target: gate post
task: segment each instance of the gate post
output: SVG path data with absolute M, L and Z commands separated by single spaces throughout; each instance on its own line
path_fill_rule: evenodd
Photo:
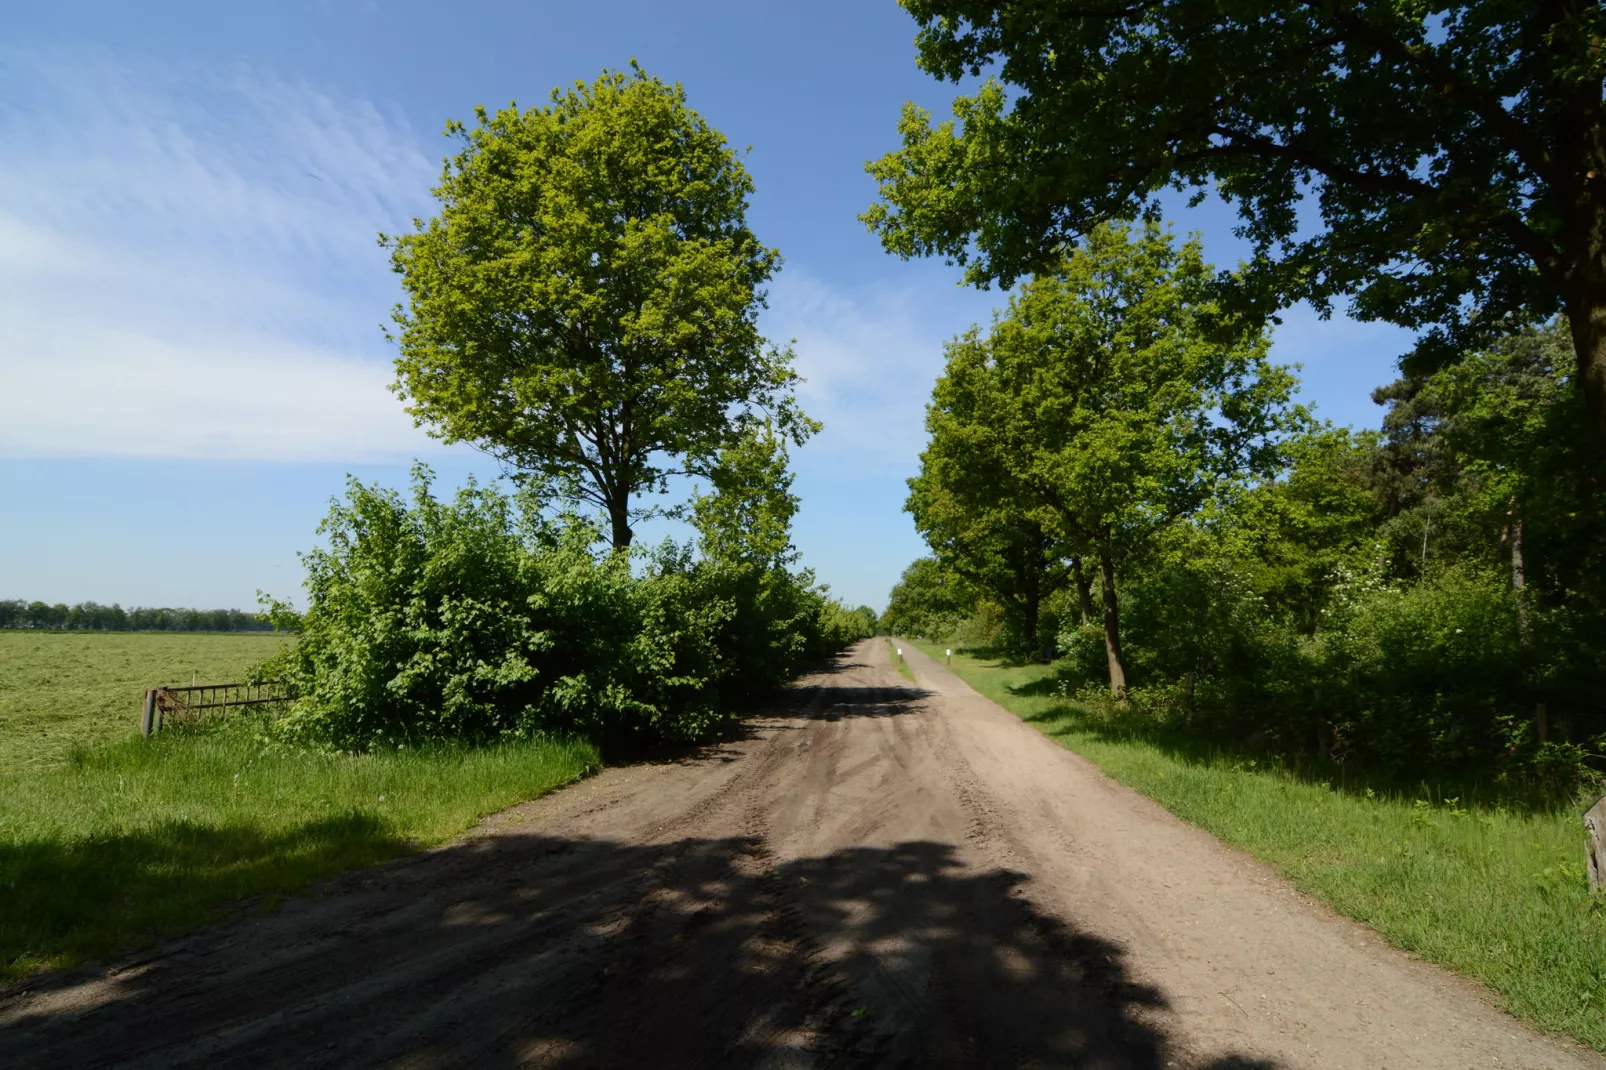
M 159 728 L 159 723 L 156 719 L 156 689 L 152 688 L 146 690 L 144 694 L 140 729 L 143 737 L 149 737 L 153 731 Z

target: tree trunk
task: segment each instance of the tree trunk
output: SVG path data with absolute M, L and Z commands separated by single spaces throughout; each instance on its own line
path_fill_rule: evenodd
M 613 549 L 617 551 L 626 549 L 630 546 L 633 536 L 629 521 L 628 498 L 622 501 L 611 502 L 608 509 L 611 528 L 611 538 Z
M 1525 578 L 1524 535 L 1524 523 L 1521 516 L 1519 500 L 1514 496 L 1510 503 L 1510 523 L 1511 581 L 1517 604 L 1517 618 L 1520 638 L 1524 646 L 1528 644 L 1529 626 L 1528 603 Z
M 1071 558 L 1074 579 L 1078 595 L 1081 623 L 1086 624 L 1091 622 L 1094 618 L 1094 611 L 1091 594 L 1091 582 L 1084 570 L 1082 558 L 1078 556 Z
M 1525 526 L 1521 511 L 1520 497 L 1513 497 L 1510 504 L 1509 521 L 1511 560 L 1511 581 L 1516 600 L 1517 620 L 1520 642 L 1525 653 L 1530 645 L 1530 619 L 1524 550 Z M 1544 702 L 1538 702 L 1535 707 L 1534 719 L 1536 739 L 1541 743 L 1549 741 L 1548 711 Z
M 1039 654 L 1037 639 L 1040 615 L 1040 592 L 1037 583 L 1030 583 L 1025 593 L 1023 611 L 1023 627 L 1027 649 L 1032 658 L 1036 659 Z
M 1107 543 L 1100 551 L 1100 567 L 1103 608 L 1103 620 L 1109 679 L 1111 694 L 1118 700 L 1125 700 L 1126 679 L 1119 635 L 1119 616 L 1114 563 Z
M 1606 448 L 1606 299 L 1600 291 L 1600 285 L 1586 285 L 1579 288 L 1585 295 L 1567 302 L 1567 316 L 1576 354 L 1576 381 L 1584 396 L 1596 434 L 1598 447 Z

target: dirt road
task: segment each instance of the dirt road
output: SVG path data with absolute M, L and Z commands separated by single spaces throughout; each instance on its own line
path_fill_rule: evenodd
M 1606 1067 L 1595 1055 L 1530 1032 L 1494 1008 L 1473 985 L 1390 950 L 1370 933 L 1306 901 L 1267 870 L 1104 777 L 911 650 L 918 688 L 892 671 L 884 642 L 871 640 L 792 692 L 793 706 L 755 721 L 746 737 L 684 761 L 623 767 L 497 816 L 453 846 L 343 878 L 288 902 L 278 914 L 197 935 L 123 967 L 43 980 L 0 1000 L 0 1066 L 810 1066 L 1482 1068 Z

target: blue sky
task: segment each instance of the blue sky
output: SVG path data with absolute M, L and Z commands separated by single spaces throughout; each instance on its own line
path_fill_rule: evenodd
M 413 426 L 389 391 L 391 351 L 380 330 L 398 291 L 374 235 L 430 213 L 446 118 L 469 116 L 474 105 L 540 104 L 550 89 L 638 59 L 653 74 L 685 83 L 692 106 L 741 147 L 758 184 L 749 223 L 786 258 L 762 325 L 773 339 L 795 338 L 805 406 L 827 429 L 794 457 L 803 504 L 795 534 L 805 562 L 844 599 L 880 606 L 902 567 L 923 548 L 900 504 L 923 440 L 922 411 L 947 338 L 990 315 L 1001 295 L 959 288 L 955 268 L 888 257 L 854 218 L 875 196 L 862 163 L 894 147 L 897 110 L 910 99 L 944 113 L 954 92 L 914 67 L 914 24 L 892 0 L 524 3 L 58 3 L 12 7 L 0 58 L 0 426 L 0 597 L 251 607 L 257 590 L 298 594 L 297 558 L 346 474 L 401 485 L 412 457 L 429 460 L 446 486 L 495 467 L 469 448 L 443 448 Z M 1391 377 L 1405 332 L 1293 309 L 1275 338 L 1275 357 L 1305 364 L 1305 398 L 1335 422 L 1377 425 L 1369 389 Z M 1218 264 L 1239 256 L 1229 215 L 1211 205 L 1174 214 L 1179 229 L 1199 229 Z

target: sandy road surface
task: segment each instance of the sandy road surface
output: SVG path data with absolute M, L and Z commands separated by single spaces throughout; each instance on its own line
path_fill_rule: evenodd
M 865 642 L 792 692 L 793 704 L 755 721 L 746 737 L 691 760 L 619 768 L 493 818 L 462 843 L 340 879 L 287 903 L 277 915 L 199 934 L 118 968 L 39 980 L 0 999 L 0 1066 L 822 1066 L 1480 1068 L 1606 1067 L 1595 1055 L 1531 1033 L 1492 1007 L 1473 986 L 1390 950 L 1371 934 L 1302 899 L 1268 871 L 1102 776 L 913 651 L 918 689 L 892 671 L 884 642 Z

